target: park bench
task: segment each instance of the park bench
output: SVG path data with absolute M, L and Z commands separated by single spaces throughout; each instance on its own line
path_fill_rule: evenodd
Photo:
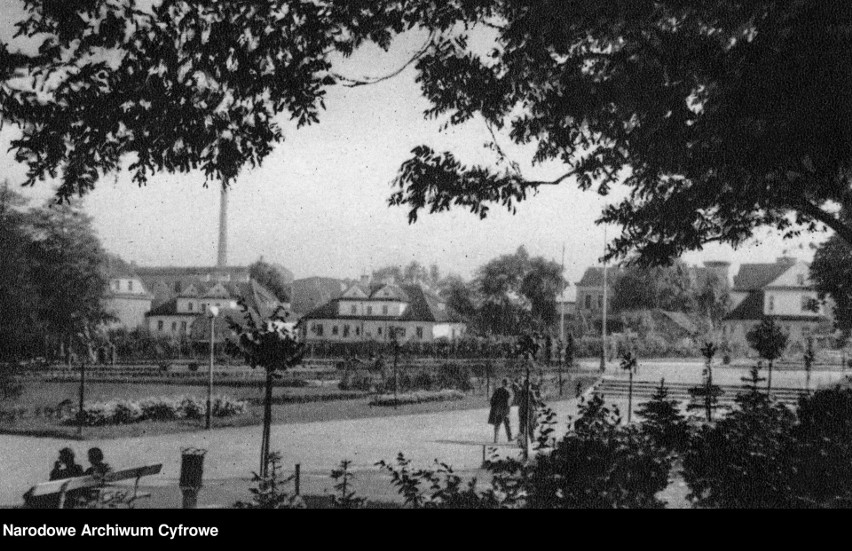
M 142 477 L 158 474 L 162 468 L 162 463 L 110 472 L 103 476 L 89 475 L 40 483 L 34 486 L 24 494 L 25 506 L 32 508 L 65 508 L 67 497 L 80 496 L 83 492 L 90 491 L 96 495 L 97 505 L 102 504 L 109 490 L 114 490 L 114 483 L 122 481 L 135 479 L 132 494 L 124 495 L 120 501 L 122 505 L 132 507 L 135 501 L 141 498 L 150 497 L 150 493 L 138 493 L 139 482 Z

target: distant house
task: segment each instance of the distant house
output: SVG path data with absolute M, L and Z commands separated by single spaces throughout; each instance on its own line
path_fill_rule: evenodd
M 214 306 L 223 311 L 230 311 L 238 318 L 239 303 L 241 299 L 253 313 L 265 319 L 279 312 L 283 307 L 276 297 L 267 289 L 252 279 L 245 281 L 208 281 L 204 279 L 184 279 L 177 281 L 179 290 L 169 299 L 152 309 L 146 316 L 148 329 L 152 334 L 178 337 L 182 335 L 188 336 L 194 333 L 193 325 L 202 317 L 206 315 L 210 307 Z
M 746 344 L 746 335 L 751 328 L 767 317 L 775 318 L 789 335 L 791 342 L 803 342 L 817 327 L 820 323 L 827 320 L 823 306 L 817 302 L 817 292 L 813 289 L 809 276 L 809 264 L 787 257 L 781 257 L 774 263 L 752 264 L 742 264 L 734 280 L 734 285 L 731 291 L 732 309 L 723 320 L 723 333 L 730 342 Z
M 576 291 L 575 310 L 577 314 L 585 318 L 593 318 L 600 317 L 603 311 L 604 299 L 604 267 L 591 267 L 586 269 L 580 281 L 576 282 Z M 617 267 L 607 267 L 607 312 L 611 311 L 611 304 L 613 284 L 622 271 Z
M 104 298 L 104 309 L 116 318 L 106 326 L 110 329 L 120 328 L 133 329 L 146 326 L 146 314 L 150 311 L 154 297 L 146 288 L 141 278 L 135 272 L 132 266 L 125 263 L 114 257 L 109 257 L 107 261 L 106 273 L 108 282 L 108 288 Z
M 134 266 L 135 271 L 143 281 L 148 289 L 154 296 L 154 307 L 161 305 L 183 292 L 188 283 L 199 283 L 206 286 L 216 282 L 230 283 L 241 283 L 248 282 L 250 278 L 248 267 L 150 267 Z
M 466 325 L 452 314 L 441 299 L 430 291 L 418 285 L 398 285 L 388 282 L 371 284 L 363 280 L 352 285 L 340 296 L 302 316 L 302 335 L 306 342 L 317 341 L 346 342 L 373 341 L 388 341 L 395 331 L 400 340 L 414 342 L 430 342 L 440 338 L 457 339 L 465 335 Z

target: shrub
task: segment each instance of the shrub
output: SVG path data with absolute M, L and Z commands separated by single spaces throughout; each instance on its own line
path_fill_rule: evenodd
M 786 407 L 774 403 L 757 387 L 760 380 L 756 367 L 753 372 L 748 392 L 736 397 L 737 408 L 716 423 L 704 425 L 693 437 L 683 459 L 683 475 L 690 489 L 689 499 L 701 507 L 750 508 L 770 508 L 791 506 L 790 486 L 792 477 L 786 455 L 790 445 L 790 436 L 795 417 Z
M 180 396 L 176 397 L 150 397 L 138 401 L 122 400 L 113 400 L 105 402 L 87 402 L 84 411 L 84 424 L 88 426 L 100 426 L 112 424 L 128 424 L 144 421 L 164 421 L 180 419 L 200 419 L 206 414 L 206 401 L 194 396 Z M 228 417 L 246 412 L 247 403 L 223 396 L 215 396 L 212 403 L 212 414 L 217 417 Z M 77 423 L 77 410 L 70 409 L 62 415 L 63 423 L 72 425 Z
M 437 391 L 421 391 L 397 394 L 395 398 L 393 394 L 380 394 L 372 397 L 369 403 L 372 406 L 387 406 L 413 404 L 439 401 L 446 401 L 459 400 L 464 398 L 466 394 L 457 390 L 445 389 Z
M 440 365 L 437 372 L 437 386 L 442 389 L 456 389 L 465 392 L 472 390 L 473 386 L 468 368 L 462 365 L 449 363 Z
M 681 412 L 677 401 L 668 399 L 668 391 L 662 379 L 660 385 L 656 390 L 651 400 L 641 405 L 637 411 L 637 415 L 642 419 L 641 432 L 650 438 L 658 448 L 669 452 L 684 452 L 688 446 L 689 440 L 689 425 Z

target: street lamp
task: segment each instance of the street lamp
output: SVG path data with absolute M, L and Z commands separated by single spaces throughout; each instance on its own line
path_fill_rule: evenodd
M 206 429 L 212 429 L 212 402 L 213 380 L 214 350 L 214 322 L 219 313 L 218 307 L 214 306 L 210 306 L 208 309 L 208 316 L 210 319 L 210 357 L 208 375 L 208 384 L 206 410 Z

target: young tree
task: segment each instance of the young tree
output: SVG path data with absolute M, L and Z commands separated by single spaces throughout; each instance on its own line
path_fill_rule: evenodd
M 262 258 L 249 266 L 249 275 L 253 279 L 273 293 L 279 301 L 286 303 L 290 302 L 291 292 L 291 286 L 286 277 L 278 268 L 271 264 L 264 262 Z
M 754 327 L 747 333 L 746 337 L 751 347 L 755 349 L 762 358 L 768 361 L 769 367 L 767 387 L 767 391 L 771 391 L 773 362 L 782 355 L 787 346 L 788 340 L 788 336 L 774 320 L 772 317 L 765 317 L 760 323 Z
M 664 379 L 661 379 L 660 384 L 655 391 L 651 400 L 646 402 L 639 407 L 637 414 L 642 420 L 640 427 L 643 434 L 647 435 L 655 443 L 658 448 L 675 453 L 679 453 L 687 450 L 689 434 L 689 427 L 677 401 L 668 397 L 668 390 L 665 385 Z
M 259 478 L 264 479 L 269 475 L 270 451 L 270 439 L 273 379 L 276 375 L 301 363 L 305 350 L 304 344 L 297 341 L 296 337 L 288 327 L 284 318 L 276 316 L 268 320 L 256 320 L 257 314 L 251 311 L 245 304 L 240 304 L 244 314 L 244 320 L 242 324 L 228 318 L 229 326 L 238 336 L 238 341 L 232 344 L 252 368 L 262 367 L 266 372 L 263 429 Z

